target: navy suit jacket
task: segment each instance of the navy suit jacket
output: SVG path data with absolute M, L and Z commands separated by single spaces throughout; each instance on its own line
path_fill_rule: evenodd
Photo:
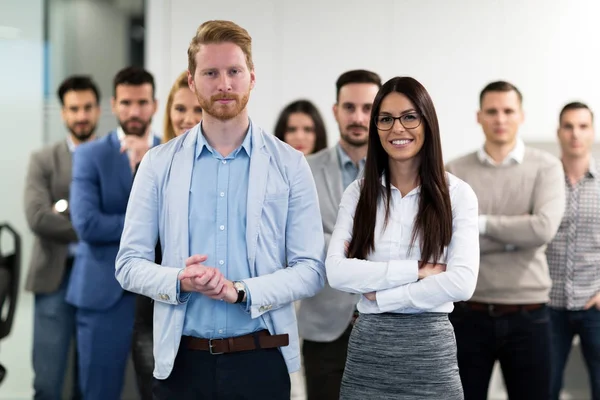
M 115 278 L 115 261 L 123 228 L 126 208 L 133 181 L 133 173 L 130 167 L 127 153 L 120 153 L 120 143 L 115 130 L 108 135 L 97 140 L 78 146 L 73 156 L 72 181 L 70 191 L 70 210 L 72 223 L 80 241 L 69 283 L 66 297 L 67 301 L 77 307 L 98 310 L 106 310 L 116 304 L 123 294 L 123 290 Z M 154 137 L 154 145 L 160 144 L 160 138 Z

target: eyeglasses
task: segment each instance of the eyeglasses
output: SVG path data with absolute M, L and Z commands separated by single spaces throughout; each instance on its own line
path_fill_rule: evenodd
M 412 112 L 410 113 L 404 114 L 399 117 L 394 117 L 390 115 L 379 115 L 375 117 L 375 123 L 377 128 L 384 131 L 391 130 L 395 122 L 395 120 L 399 120 L 401 125 L 406 129 L 414 129 L 418 127 L 422 123 L 422 118 L 420 114 L 416 112 Z

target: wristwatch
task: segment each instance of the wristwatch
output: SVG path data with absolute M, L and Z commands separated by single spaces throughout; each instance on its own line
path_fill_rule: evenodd
M 240 281 L 236 281 L 232 283 L 235 290 L 236 290 L 238 295 L 237 300 L 233 303 L 236 304 L 241 303 L 246 295 L 246 288 L 244 283 Z

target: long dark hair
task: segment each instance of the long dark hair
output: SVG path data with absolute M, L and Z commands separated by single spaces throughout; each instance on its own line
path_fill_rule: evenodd
M 288 104 L 281 112 L 279 116 L 275 127 L 274 134 L 276 137 L 283 141 L 286 133 L 289 116 L 294 113 L 302 113 L 307 115 L 313 120 L 316 139 L 315 140 L 315 146 L 311 154 L 327 148 L 327 137 L 325 125 L 319 112 L 315 105 L 310 101 L 301 99 Z
M 415 79 L 408 77 L 395 77 L 384 84 L 376 95 L 371 113 L 368 150 L 360 196 L 355 212 L 352 239 L 349 246 L 349 257 L 363 259 L 375 249 L 374 237 L 379 199 L 383 197 L 385 201 L 385 227 L 389 218 L 391 193 L 389 158 L 381 143 L 375 123 L 375 119 L 379 112 L 383 99 L 392 92 L 403 94 L 411 101 L 422 118 L 425 133 L 423 145 L 419 153 L 420 163 L 418 169 L 418 176 L 421 187 L 418 212 L 415 218 L 411 242 L 411 248 L 418 237 L 421 247 L 421 265 L 430 262 L 437 263 L 442 256 L 445 247 L 449 245 L 452 234 L 452 212 L 448 185 L 443 160 L 438 121 L 433 103 L 426 89 Z M 382 175 L 385 180 L 385 188 L 381 183 Z

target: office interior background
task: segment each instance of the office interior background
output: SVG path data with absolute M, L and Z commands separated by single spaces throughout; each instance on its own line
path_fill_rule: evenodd
M 294 99 L 306 98 L 316 103 L 325 118 L 330 146 L 339 136 L 331 108 L 335 100 L 335 79 L 347 69 L 364 68 L 378 72 L 384 80 L 399 75 L 409 75 L 422 82 L 431 94 L 439 116 L 445 161 L 479 148 L 484 136 L 476 120 L 479 91 L 490 81 L 504 79 L 516 85 L 524 95 L 525 122 L 520 133 L 525 142 L 557 153 L 556 132 L 559 109 L 569 101 L 583 101 L 598 113 L 600 109 L 600 23 L 600 2 L 593 0 L 325 0 L 237 0 L 226 2 L 204 2 L 189 0 L 0 0 L 0 188 L 0 223 L 8 222 L 22 235 L 22 282 L 31 257 L 32 235 L 27 226 L 23 208 L 24 179 L 30 152 L 66 136 L 55 91 L 63 78 L 74 73 L 90 74 L 101 87 L 103 115 L 97 131 L 101 136 L 116 127 L 110 108 L 113 74 L 126 65 L 144 65 L 156 78 L 159 109 L 153 121 L 154 129 L 161 131 L 165 100 L 174 78 L 187 67 L 187 47 L 199 24 L 210 19 L 230 19 L 247 29 L 252 36 L 257 82 L 249 104 L 251 118 L 270 132 L 281 108 Z M 9 371 L 0 389 L 0 400 L 32 398 L 31 340 L 33 295 L 21 290 L 12 334 L 0 342 L 0 361 Z M 569 360 L 565 383 L 564 399 L 590 399 L 585 369 L 577 345 Z M 490 399 L 506 399 L 500 374 L 496 371 L 490 390 Z M 133 377 L 130 370 L 123 399 L 136 398 Z M 11 242 L 2 237 L 2 251 L 10 251 Z

